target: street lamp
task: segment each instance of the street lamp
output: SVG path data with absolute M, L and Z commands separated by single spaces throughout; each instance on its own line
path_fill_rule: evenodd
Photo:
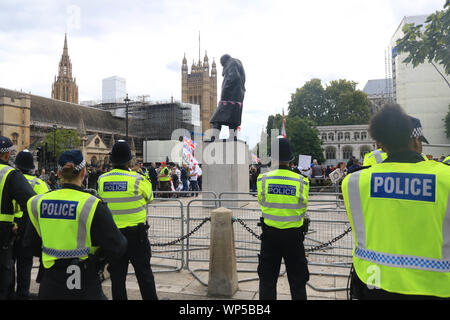
M 126 113 L 125 111 L 126 117 L 126 140 L 128 143 L 128 110 L 129 102 L 132 101 L 128 98 L 128 94 L 126 94 L 126 98 L 124 99 L 126 106 Z
M 53 147 L 53 165 L 55 173 L 56 171 L 56 135 L 57 125 L 55 125 L 57 124 L 53 125 L 54 132 L 53 133 L 54 137 L 53 142 L 54 142 Z

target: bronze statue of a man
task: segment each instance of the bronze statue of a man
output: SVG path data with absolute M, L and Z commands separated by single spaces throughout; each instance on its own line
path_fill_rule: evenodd
M 245 72 L 240 60 L 233 58 L 230 55 L 226 54 L 221 57 L 220 61 L 223 67 L 223 79 L 221 93 L 221 98 L 218 104 L 218 108 L 210 120 L 211 123 L 214 129 L 220 130 L 222 125 L 228 126 L 230 130 L 236 131 L 241 124 L 242 111 L 245 92 Z M 214 137 L 211 138 L 214 142 Z

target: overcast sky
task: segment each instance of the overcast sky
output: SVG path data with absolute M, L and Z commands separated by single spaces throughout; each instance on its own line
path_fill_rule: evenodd
M 268 115 L 286 111 L 292 93 L 312 78 L 320 78 L 325 83 L 339 78 L 357 81 L 361 90 L 369 79 L 385 78 L 385 52 L 396 29 L 404 16 L 429 14 L 443 8 L 445 0 L 291 0 L 233 0 L 229 1 L 199 0 L 168 0 L 164 1 L 142 0 L 72 0 L 0 0 L 0 87 L 19 90 L 47 97 L 51 97 L 51 87 L 63 49 L 64 32 L 68 33 L 69 53 L 79 90 L 79 101 L 101 99 L 102 79 L 114 75 L 125 77 L 130 96 L 150 95 L 151 99 L 181 99 L 181 61 L 185 53 L 190 68 L 193 60 L 198 61 L 199 47 L 198 36 L 201 31 L 201 60 L 206 50 L 211 62 L 214 57 L 218 66 L 218 97 L 222 81 L 219 57 L 226 53 L 241 60 L 247 74 L 242 130 L 251 147 L 257 143 L 262 129 L 266 124 Z

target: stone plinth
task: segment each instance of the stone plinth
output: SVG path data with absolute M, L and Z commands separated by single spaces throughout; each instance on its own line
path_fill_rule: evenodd
M 238 289 L 237 269 L 235 252 L 234 233 L 232 223 L 232 211 L 223 207 L 212 211 L 211 216 L 210 258 L 209 265 L 208 296 L 220 296 L 231 297 Z
M 232 141 L 221 140 L 203 144 L 203 163 L 202 168 L 203 174 L 202 189 L 206 191 L 214 191 L 218 196 L 224 192 L 236 192 L 249 193 L 249 172 L 248 145 L 242 141 Z M 244 202 L 224 201 L 220 206 L 229 207 L 240 207 L 246 204 Z M 225 199 L 240 199 L 245 197 L 235 194 L 227 194 L 222 197 Z M 210 199 L 214 198 L 209 194 L 204 194 L 204 198 Z

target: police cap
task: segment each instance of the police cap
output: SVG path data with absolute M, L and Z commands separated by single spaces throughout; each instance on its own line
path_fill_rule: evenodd
M 64 152 L 63 152 L 61 156 L 59 157 L 58 162 L 58 170 L 60 170 L 61 171 L 65 164 L 69 163 L 73 163 L 75 166 L 75 170 L 79 172 L 80 171 L 85 167 L 86 167 L 86 162 L 80 150 L 68 150 Z
M 0 136 L 0 153 L 6 153 L 11 151 L 14 150 L 14 146 L 12 142 L 9 138 L 2 136 Z
M 24 170 L 31 170 L 35 168 L 33 156 L 33 154 L 29 151 L 25 149 L 25 150 L 19 152 L 16 157 L 14 163 L 15 164 L 17 168 Z
M 128 144 L 125 140 L 118 140 L 114 145 L 110 154 L 110 159 L 113 164 L 122 165 L 126 164 L 128 161 L 132 160 L 132 157 L 131 150 Z
M 288 139 L 281 136 L 277 138 L 278 142 L 278 148 L 279 146 L 278 152 L 278 156 L 276 150 L 273 150 L 272 158 L 279 161 L 280 162 L 289 162 L 293 160 L 294 158 L 294 154 L 293 154 L 291 146 Z
M 419 119 L 409 116 L 410 119 L 412 124 L 413 129 L 411 134 L 411 138 L 419 137 L 420 141 L 424 142 L 428 144 L 429 144 L 428 140 L 424 137 L 423 133 L 423 129 L 421 123 Z

